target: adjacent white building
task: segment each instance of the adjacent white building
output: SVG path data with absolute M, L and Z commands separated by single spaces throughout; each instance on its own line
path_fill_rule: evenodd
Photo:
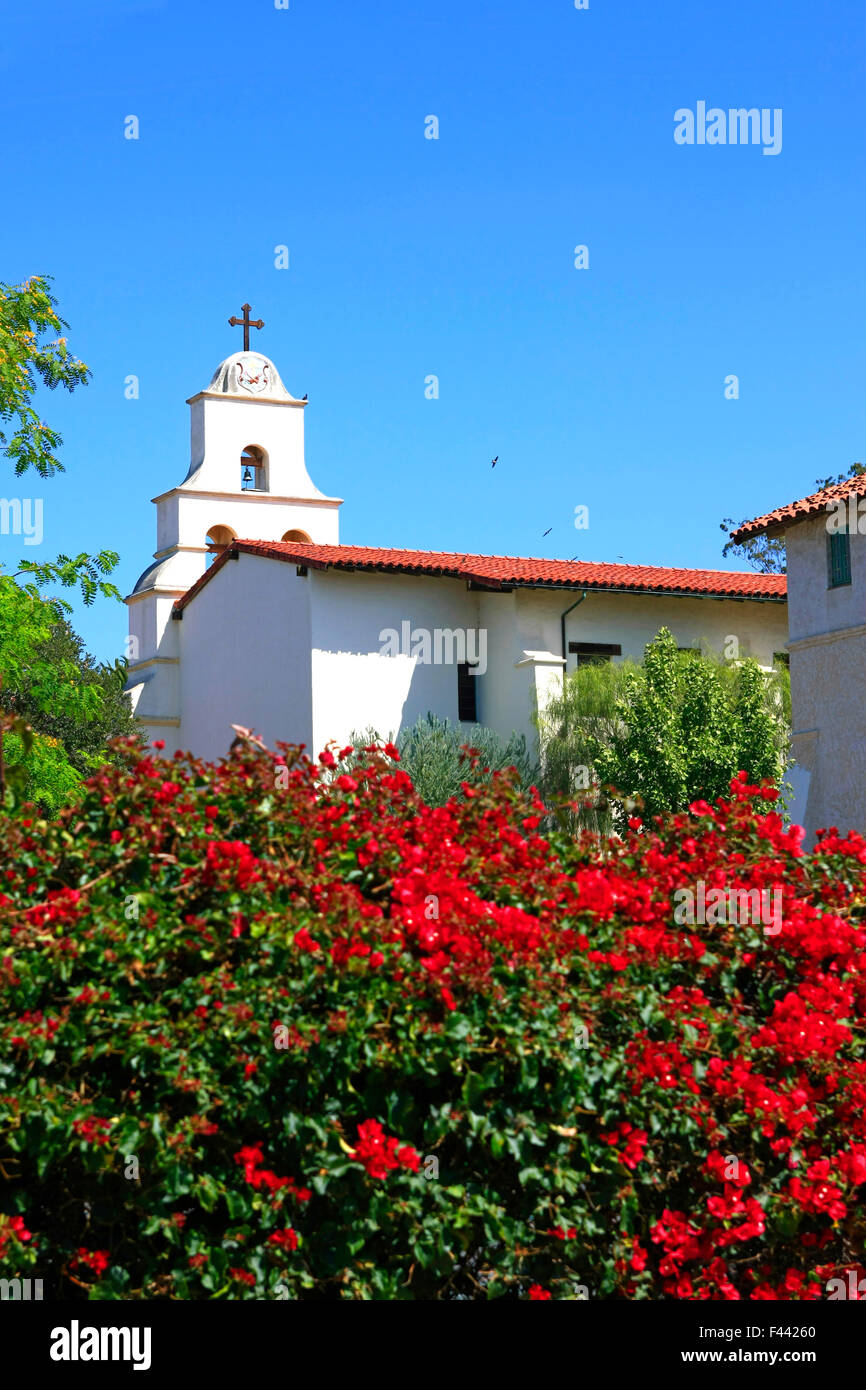
M 662 625 L 669 627 L 681 646 L 736 651 L 769 666 L 784 647 L 787 633 L 785 576 L 389 549 L 340 544 L 338 526 L 340 499 L 320 493 L 307 472 L 304 454 L 304 402 L 289 395 L 272 361 L 246 350 L 223 361 L 207 389 L 191 397 L 191 464 L 182 484 L 157 497 L 157 551 L 130 596 L 130 697 L 149 738 L 213 759 L 228 751 L 234 723 L 254 729 L 267 742 L 301 742 L 313 751 L 371 728 L 388 737 L 428 713 L 488 726 L 507 738 L 514 730 L 533 738 L 533 712 L 579 661 L 637 657 Z
M 745 524 L 732 537 L 737 542 L 763 535 L 785 538 L 787 554 L 789 650 L 793 724 L 792 751 L 797 799 L 791 817 L 804 825 L 810 840 L 818 829 L 835 826 L 844 833 L 851 828 L 866 833 L 866 716 L 863 709 L 866 684 L 866 549 L 860 527 L 866 530 L 866 474 L 831 486 Z

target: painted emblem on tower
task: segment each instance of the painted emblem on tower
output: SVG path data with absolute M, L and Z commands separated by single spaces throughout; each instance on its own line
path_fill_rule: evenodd
M 253 357 L 239 357 L 236 362 L 237 384 L 241 389 L 252 394 L 260 394 L 269 388 L 269 370 L 270 364 L 257 355 Z

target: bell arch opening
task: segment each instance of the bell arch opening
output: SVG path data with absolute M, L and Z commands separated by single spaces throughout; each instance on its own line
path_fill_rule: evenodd
M 236 533 L 230 527 L 221 524 L 210 527 L 206 536 L 206 547 L 207 553 L 206 567 L 210 567 L 218 555 L 222 553 L 236 537 Z
M 281 542 L 293 542 L 312 543 L 312 539 L 308 533 L 300 529 L 295 528 L 289 530 L 282 535 Z
M 241 479 L 241 491 L 268 491 L 268 477 L 267 456 L 264 450 L 259 446 L 250 444 L 243 449 L 240 457 Z

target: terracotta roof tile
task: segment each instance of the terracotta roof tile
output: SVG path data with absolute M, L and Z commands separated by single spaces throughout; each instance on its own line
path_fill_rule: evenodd
M 460 578 L 488 588 L 545 586 L 663 594 L 784 600 L 786 596 L 785 575 L 685 569 L 446 552 L 417 551 L 343 545 L 236 540 L 175 605 L 175 612 L 181 610 L 233 554 L 246 553 L 321 569 L 362 570 Z
M 866 494 L 866 473 L 835 484 L 743 524 L 730 538 L 737 543 L 761 534 L 783 531 L 790 525 L 826 511 L 828 503 L 832 504 L 853 494 L 858 497 Z

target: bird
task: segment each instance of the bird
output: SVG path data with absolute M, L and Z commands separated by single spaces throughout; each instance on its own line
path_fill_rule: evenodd
M 492 459 L 491 467 L 495 467 L 498 461 L 499 456 L 498 455 Z
M 308 400 L 308 395 L 306 392 L 302 398 L 303 402 Z
M 543 537 L 546 537 L 551 532 L 552 528 L 548 528 L 543 534 Z

